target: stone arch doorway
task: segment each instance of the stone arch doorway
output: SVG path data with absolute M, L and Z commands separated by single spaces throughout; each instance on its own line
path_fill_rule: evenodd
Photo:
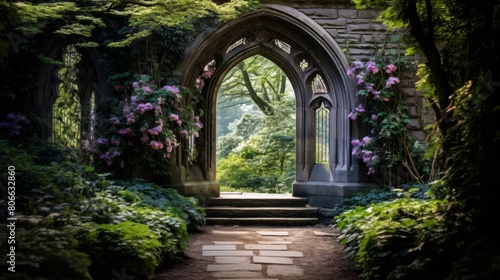
M 219 196 L 219 186 L 215 179 L 215 124 L 217 92 L 227 72 L 241 61 L 254 55 L 262 55 L 278 65 L 288 77 L 294 89 L 296 102 L 296 179 L 293 185 L 293 196 L 308 197 L 309 203 L 314 206 L 324 206 L 342 202 L 342 198 L 362 189 L 370 186 L 365 169 L 351 154 L 350 140 L 359 136 L 361 128 L 352 125 L 346 116 L 357 103 L 355 83 L 346 73 L 349 63 L 334 39 L 314 21 L 291 7 L 274 5 L 265 5 L 259 10 L 242 16 L 222 26 L 212 33 L 200 35 L 187 51 L 185 60 L 178 69 L 184 74 L 183 85 L 194 85 L 207 65 L 211 64 L 217 69 L 209 79 L 205 79 L 202 93 L 205 103 L 196 105 L 205 111 L 204 119 L 205 127 L 201 136 L 195 145 L 198 157 L 192 161 L 178 156 L 177 163 L 172 169 L 172 180 L 171 185 L 185 195 L 193 195 L 203 199 L 204 197 Z

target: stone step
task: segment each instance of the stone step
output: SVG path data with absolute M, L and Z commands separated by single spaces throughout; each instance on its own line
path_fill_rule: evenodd
M 209 207 L 205 208 L 206 213 L 208 217 L 277 217 L 286 218 L 290 217 L 297 218 L 318 218 L 318 209 L 314 207 L 240 207 L 218 206 L 214 207 Z
M 223 225 L 256 226 L 312 226 L 318 224 L 318 218 L 288 218 L 266 217 L 206 217 L 206 225 Z
M 268 196 L 260 194 L 252 194 L 248 195 L 222 195 L 219 197 L 212 198 L 208 198 L 207 202 L 207 206 L 221 206 L 244 207 L 304 207 L 307 203 L 307 198 L 299 197 L 294 197 L 286 195 L 270 195 Z

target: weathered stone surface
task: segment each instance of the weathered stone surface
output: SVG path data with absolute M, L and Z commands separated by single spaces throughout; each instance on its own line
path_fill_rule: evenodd
M 334 236 L 333 232 L 328 232 L 314 231 L 314 234 L 317 236 Z
M 253 257 L 253 261 L 254 263 L 267 264 L 287 264 L 285 265 L 291 264 L 289 265 L 293 264 L 293 260 L 291 258 L 279 257 L 271 257 L 259 256 L 255 256 Z
M 244 249 L 249 250 L 287 250 L 287 245 L 279 244 L 280 245 L 275 245 L 263 244 L 265 245 L 257 244 L 248 244 L 244 246 Z
M 342 10 L 338 10 L 338 18 L 343 18 L 356 19 L 358 17 L 357 14 L 357 10 L 353 9 L 340 9 Z
M 251 263 L 251 257 L 215 257 L 215 262 L 221 264 L 227 264 L 244 263 Z
M 257 241 L 258 244 L 292 244 L 292 241 L 276 240 L 274 241 Z
M 220 245 L 232 245 L 230 244 L 239 245 L 244 244 L 243 242 L 235 241 L 211 241 L 215 244 Z
M 246 251 L 240 250 L 237 250 L 233 251 L 203 251 L 202 255 L 205 256 L 253 256 L 253 251 Z
M 312 8 L 310 9 L 299 9 L 299 11 L 312 18 L 337 18 L 338 16 L 338 10 L 334 9 L 318 9 Z
M 255 232 L 259 235 L 266 236 L 288 236 L 289 234 L 288 232 L 284 231 L 257 231 Z
M 247 278 L 263 278 L 265 277 L 263 273 L 264 272 L 254 271 L 225 271 L 221 272 L 216 272 L 211 275 L 215 278 L 222 278 L 226 279 L 227 278 L 234 278 L 238 279 L 243 278 L 249 279 Z
M 263 256 L 280 257 L 303 257 L 303 253 L 298 251 L 273 251 L 261 250 L 263 251 L 259 251 L 259 256 Z
M 255 264 L 249 263 L 251 264 L 243 263 L 240 263 L 236 264 L 211 264 L 207 266 L 207 271 L 211 272 L 214 271 L 258 271 L 262 270 L 262 265 L 260 264 Z
M 236 245 L 206 245 L 202 246 L 202 248 L 203 251 L 209 251 L 207 250 L 214 251 L 220 251 L 233 250 L 237 250 Z

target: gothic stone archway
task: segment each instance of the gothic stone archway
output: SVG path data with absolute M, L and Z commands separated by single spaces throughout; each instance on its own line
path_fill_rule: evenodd
M 354 126 L 346 117 L 351 110 L 358 103 L 354 81 L 345 74 L 349 63 L 337 43 L 320 25 L 294 8 L 273 4 L 263 6 L 260 10 L 244 15 L 237 19 L 222 26 L 212 33 L 199 36 L 195 42 L 187 51 L 186 59 L 179 68 L 184 75 L 184 85 L 194 85 L 206 65 L 214 60 L 216 68 L 214 75 L 206 80 L 202 92 L 206 104 L 198 104 L 205 112 L 204 120 L 205 128 L 196 146 L 199 155 L 197 160 L 188 164 L 186 159 L 180 159 L 172 169 L 172 179 L 171 186 L 184 195 L 191 195 L 201 198 L 219 195 L 219 186 L 216 181 L 215 140 L 216 103 L 218 90 L 224 77 L 231 68 L 244 59 L 257 54 L 267 57 L 283 69 L 295 90 L 296 104 L 296 179 L 293 185 L 293 196 L 308 197 L 309 204 L 316 206 L 330 206 L 342 202 L 342 198 L 372 185 L 366 176 L 367 170 L 351 154 L 350 140 L 359 137 L 361 128 Z M 316 111 L 322 104 L 328 111 L 329 134 L 327 138 L 327 159 L 320 162 L 316 157 Z

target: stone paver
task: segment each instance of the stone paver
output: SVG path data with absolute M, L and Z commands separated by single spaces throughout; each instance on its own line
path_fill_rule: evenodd
M 211 272 L 212 271 L 262 271 L 262 265 L 260 264 L 255 264 L 249 263 L 247 264 L 242 263 L 238 264 L 212 264 L 207 266 L 207 271 Z
M 266 256 L 285 257 L 303 257 L 303 253 L 299 251 L 272 251 L 263 250 L 259 251 L 259 253 L 260 256 Z
M 263 272 L 259 271 L 225 271 L 221 272 L 216 272 L 212 273 L 212 276 L 216 278 L 225 278 L 223 279 L 230 278 L 236 278 L 241 280 L 241 278 L 246 278 L 244 279 L 251 278 L 265 278 L 265 276 Z
M 286 231 L 258 231 L 254 232 L 242 231 L 220 231 L 214 230 L 213 233 L 222 234 L 243 235 L 256 234 L 267 240 L 258 241 L 252 244 L 248 244 L 240 241 L 226 241 L 222 240 L 212 241 L 213 245 L 202 245 L 202 256 L 207 257 L 214 257 L 213 263 L 207 265 L 206 271 L 210 273 L 214 279 L 228 280 L 232 279 L 245 280 L 277 280 L 284 279 L 288 277 L 299 277 L 303 275 L 303 269 L 294 265 L 293 258 L 298 258 L 303 257 L 303 253 L 299 251 L 291 251 L 287 248 L 294 242 L 284 239 L 290 234 Z M 269 238 L 276 238 L 270 241 Z
M 253 256 L 253 251 L 246 251 L 240 250 L 237 250 L 233 251 L 203 251 L 202 255 L 205 256 Z
M 213 241 L 211 242 L 217 245 L 239 245 L 244 244 L 243 242 L 235 241 Z
M 258 244 L 271 244 L 269 245 L 278 244 L 285 244 L 287 245 L 292 244 L 292 241 L 277 240 L 275 241 L 257 241 Z
M 207 250 L 218 251 L 232 250 L 236 250 L 236 245 L 204 245 L 202 248 L 203 251 Z
M 246 244 L 248 245 L 244 245 L 244 249 L 249 250 L 287 250 L 287 245 L 274 245 L 262 244 L 264 245 L 258 244 Z
M 218 263 L 222 264 L 237 263 L 250 263 L 252 259 L 251 257 L 215 257 L 215 262 Z
M 267 257 L 259 256 L 255 256 L 253 257 L 253 261 L 254 263 L 269 264 L 293 264 L 293 260 L 291 258 L 277 257 Z
M 289 236 L 289 233 L 285 231 L 258 231 L 256 232 L 258 235 L 267 236 Z

